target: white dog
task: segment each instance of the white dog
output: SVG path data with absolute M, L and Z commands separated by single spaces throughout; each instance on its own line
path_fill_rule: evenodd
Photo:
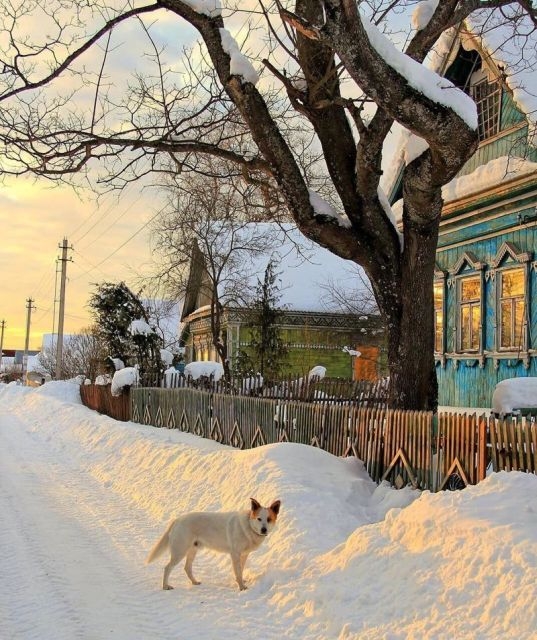
M 276 500 L 268 507 L 262 507 L 257 500 L 251 498 L 251 511 L 219 513 L 198 512 L 186 514 L 172 521 L 161 538 L 155 545 L 146 559 L 146 564 L 150 563 L 169 549 L 170 559 L 164 570 L 162 588 L 166 590 L 173 588 L 168 581 L 171 570 L 186 556 L 184 571 L 194 585 L 201 584 L 192 575 L 192 565 L 197 551 L 203 547 L 230 554 L 236 579 L 240 590 L 246 589 L 243 579 L 243 572 L 248 555 L 259 547 L 276 523 L 280 507 L 280 500 Z

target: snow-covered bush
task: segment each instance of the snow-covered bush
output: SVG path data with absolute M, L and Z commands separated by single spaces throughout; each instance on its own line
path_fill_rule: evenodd
M 139 380 L 139 371 L 137 366 L 133 367 L 126 367 L 116 372 L 113 377 L 111 387 L 111 394 L 114 396 L 119 396 L 125 388 L 129 388 L 134 385 L 138 384 Z
M 316 365 L 318 366 L 315 366 L 309 371 L 308 376 L 308 380 L 311 380 L 313 378 L 323 379 L 326 375 L 326 367 L 320 365 Z
M 199 361 L 195 362 L 191 362 L 185 366 L 184 374 L 187 378 L 190 377 L 195 381 L 201 377 L 212 377 L 215 382 L 221 379 L 224 374 L 224 369 L 221 363 L 214 361 Z

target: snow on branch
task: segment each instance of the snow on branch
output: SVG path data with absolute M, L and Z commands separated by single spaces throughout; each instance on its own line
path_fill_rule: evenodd
M 237 43 L 228 30 L 224 28 L 219 28 L 223 50 L 230 56 L 230 71 L 231 75 L 236 75 L 240 77 L 245 81 L 255 85 L 259 81 L 259 77 L 255 69 L 248 59 L 242 54 Z
M 350 228 L 351 224 L 349 219 L 346 214 L 341 214 L 330 204 L 317 193 L 309 188 L 308 190 L 310 203 L 314 210 L 314 215 L 317 217 L 326 218 L 326 217 L 335 219 L 340 226 L 346 228 Z
M 129 332 L 133 335 L 149 335 L 155 332 L 153 330 L 143 319 L 138 319 L 132 321 L 129 327 Z
M 393 226 L 397 234 L 400 243 L 401 251 L 403 251 L 404 245 L 404 237 L 397 227 L 396 216 L 391 207 L 388 199 L 383 189 L 379 186 L 377 190 L 379 201 L 386 215 Z
M 422 30 L 427 26 L 434 14 L 439 4 L 439 0 L 424 0 L 418 3 L 412 14 L 412 26 L 418 31 Z
M 477 109 L 474 101 L 452 83 L 424 66 L 398 50 L 391 41 L 382 34 L 379 29 L 368 20 L 361 12 L 360 18 L 371 45 L 385 62 L 399 74 L 404 77 L 410 86 L 431 100 L 453 110 L 471 129 L 478 129 Z
M 198 13 L 205 15 L 209 17 L 216 17 L 221 15 L 221 5 L 220 0 L 182 0 L 182 2 L 191 8 Z

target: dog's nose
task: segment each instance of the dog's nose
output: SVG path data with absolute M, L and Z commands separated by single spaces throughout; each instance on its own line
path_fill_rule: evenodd
M 264 525 L 261 529 L 261 532 L 264 536 L 267 533 L 267 529 Z

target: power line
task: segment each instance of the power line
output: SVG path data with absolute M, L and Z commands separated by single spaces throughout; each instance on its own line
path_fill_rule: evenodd
M 95 269 L 99 269 L 101 265 L 111 258 L 116 254 L 148 226 L 150 223 L 160 215 L 160 211 L 159 211 L 153 216 L 136 231 L 124 242 L 120 245 L 111 253 L 98 263 L 91 269 L 89 269 L 84 272 L 78 277 L 73 279 L 73 281 L 76 281 L 95 270 Z
M 96 237 L 88 244 L 82 247 L 86 250 L 92 246 L 104 235 L 124 217 L 132 208 L 139 200 L 133 200 L 133 202 L 129 204 L 123 212 L 121 212 L 119 216 L 107 227 Z M 91 231 L 96 225 L 95 225 L 89 230 Z M 86 236 L 86 233 L 79 241 Z M 99 222 L 103 219 L 101 218 L 98 222 Z

